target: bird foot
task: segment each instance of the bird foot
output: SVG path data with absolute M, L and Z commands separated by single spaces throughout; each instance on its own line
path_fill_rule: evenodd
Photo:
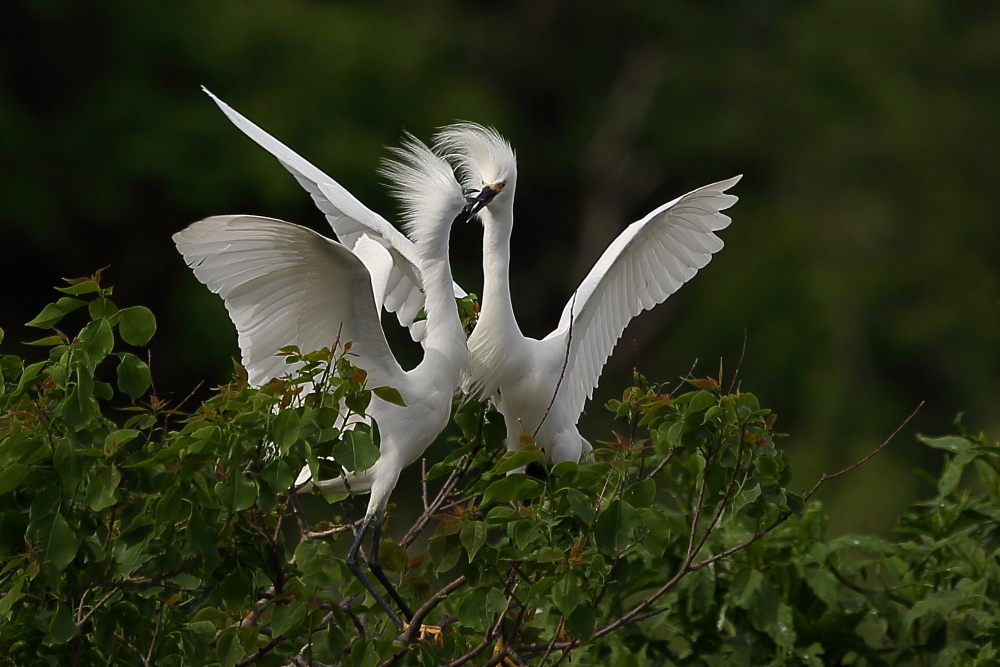
M 421 624 L 417 638 L 419 642 L 424 642 L 432 645 L 440 650 L 443 649 L 443 643 L 442 628 L 438 626 L 427 625 Z M 409 623 L 404 623 L 403 628 L 404 635 L 410 627 Z

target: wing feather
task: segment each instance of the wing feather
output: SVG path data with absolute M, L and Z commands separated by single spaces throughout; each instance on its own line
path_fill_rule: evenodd
M 276 353 L 283 347 L 296 344 L 303 353 L 333 346 L 339 333 L 342 342 L 352 341 L 352 362 L 368 372 L 371 386 L 386 385 L 400 387 L 405 376 L 386 343 L 373 290 L 373 278 L 363 262 L 345 247 L 304 227 L 277 220 L 252 216 L 217 216 L 197 222 L 173 236 L 176 246 L 198 279 L 222 298 L 239 335 L 239 344 L 251 384 L 260 385 L 293 369 Z M 371 260 L 378 264 L 389 262 L 388 253 L 377 246 L 386 257 Z
M 631 319 L 639 313 L 662 302 L 696 274 L 724 244 L 714 233 L 728 226 L 731 219 L 719 212 L 735 204 L 737 198 L 724 192 L 739 181 L 740 176 L 731 179 L 700 188 L 660 207 L 627 228 L 615 239 L 594 266 L 564 310 L 558 327 L 546 339 L 569 338 L 570 352 L 564 385 L 571 407 L 579 413 L 597 385 L 606 360 Z
M 424 327 L 414 327 L 412 317 L 425 305 L 419 258 L 414 244 L 383 217 L 369 209 L 337 182 L 207 90 L 202 89 L 207 93 L 234 125 L 275 157 L 311 196 L 317 206 L 325 215 L 339 241 L 349 250 L 354 251 L 360 239 L 367 238 L 376 241 L 387 249 L 392 260 L 389 281 L 393 286 L 394 299 L 383 302 L 385 309 L 397 314 L 398 322 L 409 329 L 414 340 L 422 340 Z M 466 294 L 458 285 L 454 284 L 455 297 L 462 297 Z

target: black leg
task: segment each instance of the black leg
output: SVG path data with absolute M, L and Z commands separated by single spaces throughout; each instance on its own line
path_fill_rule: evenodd
M 412 621 L 413 613 L 401 597 L 395 587 L 388 579 L 382 568 L 378 559 L 379 546 L 382 529 L 382 523 L 383 514 L 379 512 L 376 518 L 376 523 L 373 532 L 373 538 L 368 560 L 369 569 L 382 584 L 390 595 L 396 602 L 408 621 Z
M 358 552 L 368 528 L 376 515 L 366 516 L 348 553 L 346 563 L 352 574 L 359 579 L 364 587 L 373 597 L 399 629 L 403 629 L 403 623 L 400 617 L 390 606 L 365 575 L 361 569 L 358 560 Z M 377 536 L 380 532 L 382 512 L 377 513 L 378 522 L 375 530 Z

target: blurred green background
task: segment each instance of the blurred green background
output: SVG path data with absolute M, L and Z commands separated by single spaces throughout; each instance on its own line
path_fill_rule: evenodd
M 690 0 L 350 3 L 291 0 L 4 0 L 0 8 L 0 313 L 8 353 L 41 354 L 16 342 L 38 337 L 20 326 L 50 300 L 52 284 L 109 265 L 119 303 L 154 307 L 161 328 L 151 348 L 158 393 L 182 398 L 202 379 L 218 384 L 229 377 L 236 338 L 220 301 L 195 281 L 174 250 L 169 236 L 196 219 L 224 213 L 257 213 L 327 229 L 308 197 L 277 163 L 234 128 L 198 88 L 205 85 L 330 174 L 374 209 L 394 220 L 396 209 L 373 172 L 405 128 L 426 139 L 439 126 L 462 118 L 496 126 L 519 151 L 519 180 L 512 278 L 515 309 L 527 335 L 544 336 L 579 280 L 617 232 L 651 208 L 694 187 L 743 173 L 724 251 L 683 290 L 627 329 L 586 415 L 585 434 L 594 441 L 611 436 L 602 402 L 622 391 L 634 366 L 656 381 L 673 381 L 699 359 L 698 373 L 734 372 L 746 336 L 741 385 L 777 411 L 801 486 L 850 462 L 881 442 L 922 399 L 928 403 L 890 449 L 860 471 L 825 488 L 834 531 L 887 531 L 900 507 L 929 491 L 914 469 L 935 469 L 940 462 L 914 442 L 914 432 L 942 433 L 961 409 L 970 427 L 1000 433 L 1000 121 L 1000 5 L 990 0 L 823 0 Z M 453 259 L 457 279 L 472 292 L 481 290 L 479 230 L 472 225 L 455 233 Z

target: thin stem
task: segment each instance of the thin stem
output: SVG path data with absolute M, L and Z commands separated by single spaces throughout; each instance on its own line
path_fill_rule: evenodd
M 414 642 L 416 639 L 424 619 L 432 611 L 436 608 L 441 601 L 451 593 L 465 585 L 466 579 L 464 575 L 459 577 L 441 589 L 436 593 L 422 606 L 415 612 L 406 630 L 401 634 L 399 638 L 403 643 L 408 645 Z
M 737 367 L 728 389 L 727 394 L 732 394 L 734 386 L 735 386 L 743 363 L 747 342 L 747 330 L 745 327 L 740 357 L 738 362 Z
M 565 376 L 566 369 L 568 364 L 572 340 L 574 317 L 574 311 L 577 292 L 574 292 L 570 304 L 570 317 L 567 335 L 566 348 L 564 359 L 558 380 L 554 389 L 552 397 L 541 419 L 531 435 L 533 441 L 549 414 Z
M 662 470 L 667 465 L 668 465 L 675 455 L 677 451 L 679 451 L 680 447 L 673 447 L 664 459 L 646 476 L 647 479 L 652 478 Z
M 564 626 L 565 618 L 561 616 L 559 620 L 555 631 L 538 664 L 538 667 L 544 667 L 544 664 L 551 653 L 559 635 Z

